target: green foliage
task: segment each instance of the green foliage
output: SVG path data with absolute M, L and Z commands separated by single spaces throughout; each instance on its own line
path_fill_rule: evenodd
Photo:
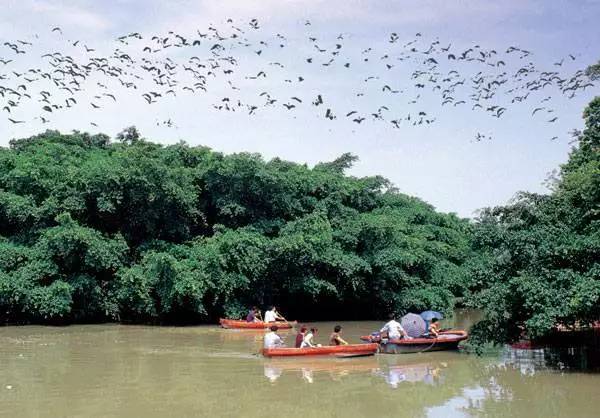
M 485 319 L 474 328 L 473 338 L 479 341 L 509 341 L 517 339 L 524 334 L 534 338 L 545 335 L 558 325 L 587 325 L 600 318 L 600 98 L 595 98 L 584 112 L 586 128 L 578 137 L 578 146 L 572 151 L 568 162 L 561 167 L 560 177 L 550 195 L 521 194 L 508 206 L 484 210 L 481 214 L 474 236 L 474 246 L 478 255 L 468 263 L 471 274 L 471 305 L 485 309 Z
M 136 142 L 140 140 L 141 136 L 139 132 L 135 126 L 131 126 L 124 129 L 120 132 L 117 134 L 116 139 L 122 142 L 131 144 Z
M 221 315 L 241 316 L 249 305 L 280 304 L 289 316 L 319 319 L 352 317 L 367 318 L 397 312 L 429 308 L 449 311 L 455 296 L 462 296 L 468 283 L 465 267 L 472 251 L 469 245 L 471 225 L 453 215 L 441 215 L 422 201 L 398 193 L 381 177 L 354 178 L 343 174 L 357 159 L 349 153 L 313 168 L 277 159 L 265 162 L 260 155 L 244 153 L 225 155 L 182 143 L 165 147 L 144 140 L 134 128 L 125 129 L 114 144 L 104 135 L 93 136 L 77 132 L 65 136 L 53 130 L 31 138 L 11 141 L 9 149 L 0 149 L 0 310 L 12 321 L 84 321 L 107 320 L 158 321 L 211 321 Z
M 591 65 L 587 67 L 585 73 L 590 79 L 594 81 L 600 78 L 600 60 L 598 63 Z

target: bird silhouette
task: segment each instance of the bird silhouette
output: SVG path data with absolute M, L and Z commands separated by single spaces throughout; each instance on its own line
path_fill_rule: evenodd
M 423 104 L 424 97 L 438 101 L 447 113 L 464 104 L 462 111 L 482 111 L 481 115 L 504 119 L 511 109 L 532 101 L 531 117 L 544 110 L 558 99 L 570 100 L 595 86 L 583 70 L 570 71 L 567 64 L 576 59 L 575 53 L 550 62 L 550 68 L 535 63 L 534 53 L 517 45 L 495 50 L 476 43 L 458 49 L 450 39 L 427 38 L 421 31 L 402 45 L 399 33 L 392 32 L 370 45 L 359 45 L 342 34 L 315 36 L 311 33 L 313 24 L 303 24 L 304 35 L 298 37 L 280 33 L 268 35 L 256 17 L 237 27 L 230 18 L 225 25 L 209 25 L 190 34 L 172 30 L 165 33 L 146 33 L 130 32 L 117 37 L 105 53 L 99 53 L 93 45 L 60 37 L 52 41 L 60 45 L 54 50 L 42 50 L 37 58 L 28 52 L 37 46 L 27 38 L 3 41 L 4 50 L 11 57 L 0 57 L 0 106 L 13 123 L 26 123 L 19 113 L 27 102 L 37 102 L 38 115 L 31 115 L 32 119 L 49 121 L 44 115 L 70 111 L 82 100 L 98 112 L 103 111 L 104 98 L 119 103 L 128 92 L 139 90 L 137 98 L 151 105 L 169 99 L 184 97 L 191 100 L 201 96 L 209 100 L 209 109 L 232 112 L 243 107 L 252 115 L 266 107 L 272 112 L 323 104 L 323 97 L 340 96 L 341 100 L 328 101 L 325 111 L 325 119 L 334 120 L 337 113 L 346 115 L 345 122 L 361 123 L 366 120 L 361 114 L 373 116 L 368 121 L 388 121 L 395 130 L 405 126 L 429 125 L 438 119 L 433 115 L 413 111 L 405 118 L 388 118 L 386 113 L 401 110 L 403 106 Z M 252 92 L 266 78 L 277 93 L 290 98 L 288 103 L 281 103 L 273 92 L 255 104 Z M 341 70 L 346 77 L 361 77 L 365 84 L 331 91 L 335 83 L 324 82 L 328 76 L 339 77 Z M 315 58 L 298 53 L 291 57 L 278 53 L 285 46 L 304 52 L 308 47 Z M 314 100 L 302 100 L 306 92 L 318 85 L 320 89 Z M 366 107 L 373 100 L 385 100 L 376 112 Z M 232 93 L 226 97 L 214 97 L 223 88 Z M 56 25 L 50 32 L 62 35 L 62 29 Z M 342 103 L 353 111 L 341 110 L 336 103 Z M 302 72 L 307 64 L 311 64 L 309 73 Z M 546 122 L 556 122 L 558 116 Z

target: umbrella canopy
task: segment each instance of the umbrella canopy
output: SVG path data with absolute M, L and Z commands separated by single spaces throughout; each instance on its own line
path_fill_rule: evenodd
M 425 322 L 422 317 L 413 313 L 409 313 L 401 318 L 401 324 L 409 336 L 414 337 L 418 337 L 424 334 L 426 327 Z
M 439 320 L 443 319 L 443 314 L 440 313 L 440 312 L 428 310 L 421 313 L 420 316 L 426 321 L 430 321 L 434 318 L 436 318 Z

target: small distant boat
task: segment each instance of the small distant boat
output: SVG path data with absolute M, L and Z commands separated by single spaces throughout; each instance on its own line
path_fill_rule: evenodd
M 450 330 L 440 332 L 438 338 L 418 338 L 394 340 L 388 340 L 382 341 L 379 336 L 361 336 L 361 340 L 370 342 L 381 343 L 381 353 L 398 354 L 435 351 L 454 350 L 458 349 L 458 344 L 462 341 L 468 339 L 468 333 L 463 330 Z
M 360 357 L 374 355 L 377 351 L 380 345 L 376 343 L 368 343 L 366 344 L 354 344 L 334 346 L 311 347 L 305 348 L 298 348 L 284 347 L 264 349 L 262 350 L 262 354 L 266 357 L 279 357 L 302 356 L 313 356 L 326 355 L 343 358 L 352 357 Z
M 275 325 L 280 329 L 289 329 L 294 327 L 297 323 L 297 321 L 285 322 L 281 321 L 273 322 L 264 322 L 260 321 L 254 322 L 248 322 L 244 320 L 240 320 L 228 319 L 221 318 L 219 322 L 223 328 L 232 329 L 265 329 Z

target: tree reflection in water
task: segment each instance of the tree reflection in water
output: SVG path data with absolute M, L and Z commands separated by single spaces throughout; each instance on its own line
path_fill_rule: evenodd
M 600 371 L 600 349 L 592 347 L 577 347 L 544 348 L 534 349 L 518 349 L 506 348 L 503 352 L 501 357 L 503 363 L 512 365 L 519 368 L 525 374 L 533 374 L 537 371 L 544 370 L 573 371 L 596 372 Z

